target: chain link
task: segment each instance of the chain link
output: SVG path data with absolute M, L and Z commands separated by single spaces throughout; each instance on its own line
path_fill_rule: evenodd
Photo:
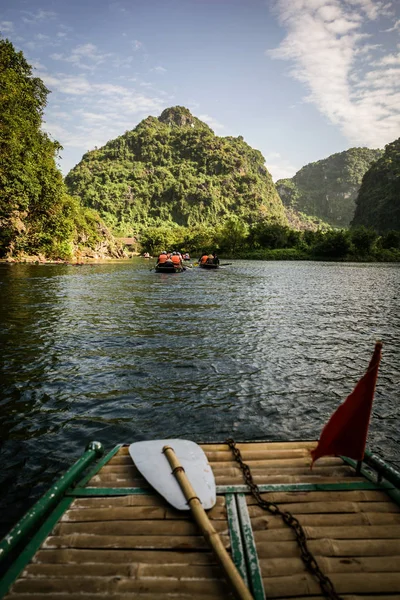
M 231 449 L 235 459 L 238 463 L 242 471 L 245 482 L 256 501 L 261 508 L 270 512 L 271 514 L 280 516 L 285 523 L 294 530 L 297 542 L 300 548 L 301 557 L 306 567 L 311 574 L 315 576 L 319 583 L 322 591 L 324 595 L 332 600 L 341 600 L 340 596 L 336 592 L 332 582 L 321 570 L 315 558 L 308 548 L 306 535 L 302 526 L 296 517 L 287 511 L 282 511 L 277 504 L 263 499 L 258 486 L 254 482 L 250 468 L 243 460 L 240 451 L 237 447 L 233 439 L 227 439 L 226 442 Z

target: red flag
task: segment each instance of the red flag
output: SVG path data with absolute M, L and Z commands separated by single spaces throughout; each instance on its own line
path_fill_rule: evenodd
M 354 390 L 332 415 L 322 430 L 318 446 L 311 451 L 312 461 L 311 467 L 316 460 L 322 456 L 341 455 L 358 460 L 363 460 L 369 423 L 381 354 L 382 342 L 377 342 L 367 371 L 357 384 Z

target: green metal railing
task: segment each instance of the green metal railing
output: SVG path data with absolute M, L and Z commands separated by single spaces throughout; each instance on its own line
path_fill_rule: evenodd
M 65 491 L 73 485 L 83 472 L 97 457 L 102 455 L 104 451 L 102 444 L 98 442 L 90 442 L 87 447 L 85 452 L 57 481 L 36 503 L 13 528 L 3 539 L 0 543 L 0 562 L 4 560 L 10 553 L 56 505 L 64 495 Z
M 398 488 L 400 488 L 400 473 L 393 467 L 389 465 L 376 455 L 367 450 L 365 451 L 364 462 L 376 471 L 378 475 L 378 482 L 384 477 L 388 481 L 394 485 Z

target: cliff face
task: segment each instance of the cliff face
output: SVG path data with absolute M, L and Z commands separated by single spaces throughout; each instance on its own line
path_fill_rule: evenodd
M 381 233 L 391 230 L 400 230 L 400 137 L 392 143 L 388 144 L 382 157 L 374 163 L 364 175 L 356 202 L 356 208 L 352 225 L 372 227 Z
M 293 178 L 280 180 L 275 184 L 284 205 L 289 208 L 320 218 L 335 227 L 345 227 L 349 225 L 354 215 L 356 198 L 364 175 L 374 161 L 382 156 L 383 151 L 364 148 L 353 148 L 344 152 L 335 154 L 325 159 L 307 165 L 297 172 Z
M 268 171 L 265 167 L 262 154 L 245 143 L 242 137 L 217 137 L 205 123 L 193 116 L 186 107 L 174 107 L 164 110 L 159 118 L 149 117 L 142 121 L 136 128 L 109 142 L 102 148 L 86 153 L 79 164 L 70 171 L 65 180 L 70 193 L 79 196 L 84 204 L 97 210 L 109 226 L 123 234 L 128 233 L 146 226 L 164 224 L 168 222 L 186 226 L 201 223 L 216 225 L 235 215 L 250 223 L 261 216 L 268 221 L 287 224 L 284 208 Z

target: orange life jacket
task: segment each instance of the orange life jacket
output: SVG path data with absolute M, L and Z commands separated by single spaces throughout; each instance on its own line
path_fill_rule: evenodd
M 206 263 L 208 259 L 208 255 L 203 255 L 201 258 L 200 263 L 202 264 Z
M 172 254 L 171 259 L 174 264 L 174 265 L 179 266 L 180 266 L 181 262 L 180 263 L 180 259 L 178 255 L 173 255 Z
M 165 263 L 167 260 L 167 255 L 163 254 L 161 254 L 158 258 L 158 263 L 161 264 Z

